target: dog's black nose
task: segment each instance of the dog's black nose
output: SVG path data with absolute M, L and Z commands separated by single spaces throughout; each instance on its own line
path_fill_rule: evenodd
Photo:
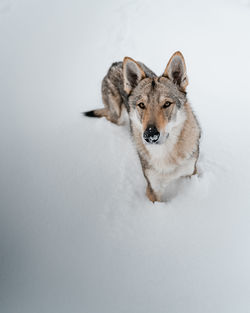
M 151 126 L 148 126 L 143 135 L 144 139 L 149 143 L 156 143 L 158 140 L 160 136 L 160 134 L 155 126 L 149 125 Z

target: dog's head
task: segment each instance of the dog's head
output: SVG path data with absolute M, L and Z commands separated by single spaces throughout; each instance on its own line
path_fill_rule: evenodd
M 165 142 L 169 134 L 169 128 L 171 128 L 171 121 L 176 121 L 178 112 L 182 110 L 184 103 L 187 102 L 185 89 L 188 84 L 185 62 L 183 56 L 180 52 L 176 52 L 170 59 L 162 76 L 158 77 L 147 77 L 146 70 L 144 71 L 142 66 L 131 58 L 125 57 L 123 63 L 123 68 L 124 90 L 129 95 L 128 99 L 130 111 L 130 117 L 133 123 L 139 128 L 142 133 L 143 139 L 145 143 L 153 144 L 154 143 L 161 144 Z

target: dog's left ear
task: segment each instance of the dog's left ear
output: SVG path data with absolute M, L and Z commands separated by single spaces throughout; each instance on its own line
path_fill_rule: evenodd
M 168 78 L 182 90 L 184 91 L 188 84 L 188 80 L 186 72 L 186 67 L 184 58 L 181 52 L 178 51 L 173 54 L 168 63 L 163 75 L 164 76 Z

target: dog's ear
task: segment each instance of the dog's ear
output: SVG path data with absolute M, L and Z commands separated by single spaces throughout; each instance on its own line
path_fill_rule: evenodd
M 133 88 L 135 88 L 138 83 L 144 78 L 146 77 L 145 73 L 139 64 L 131 58 L 127 57 L 125 57 L 123 61 L 123 71 L 124 85 L 124 89 L 127 94 L 130 94 Z
M 168 63 L 163 75 L 164 76 L 168 78 L 174 83 L 178 86 L 180 87 L 180 89 L 184 91 L 188 84 L 188 80 L 186 72 L 186 67 L 184 58 L 181 52 L 178 51 L 173 54 Z

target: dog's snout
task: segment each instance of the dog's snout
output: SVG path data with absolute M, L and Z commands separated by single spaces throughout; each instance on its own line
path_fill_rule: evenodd
M 148 126 L 143 135 L 144 139 L 149 143 L 156 143 L 158 140 L 160 136 L 160 134 L 156 127 L 152 125 L 151 125 L 149 126 Z

